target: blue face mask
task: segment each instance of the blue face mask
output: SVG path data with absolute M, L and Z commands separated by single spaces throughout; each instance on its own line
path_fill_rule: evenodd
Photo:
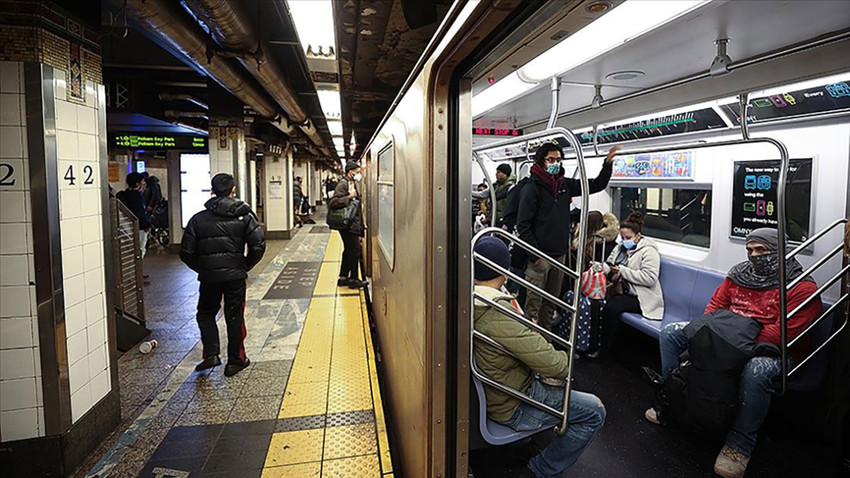
M 554 176 L 560 173 L 561 167 L 560 163 L 553 163 L 555 164 L 551 164 L 547 165 L 547 173 Z
M 630 250 L 635 248 L 636 247 L 636 243 L 635 241 L 630 239 L 631 240 L 626 240 L 622 241 L 622 245 L 625 249 Z

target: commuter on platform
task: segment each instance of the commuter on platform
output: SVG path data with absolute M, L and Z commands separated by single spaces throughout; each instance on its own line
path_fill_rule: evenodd
M 244 340 L 246 333 L 244 318 L 247 273 L 260 261 L 265 251 L 264 235 L 255 215 L 249 205 L 235 198 L 236 190 L 233 176 L 220 172 L 212 178 L 212 189 L 215 196 L 206 202 L 204 211 L 197 213 L 190 220 L 183 235 L 180 257 L 185 264 L 198 273 L 200 288 L 197 318 L 203 345 L 203 360 L 195 367 L 198 371 L 208 369 L 221 364 L 218 328 L 215 320 L 223 299 L 228 342 L 228 360 L 224 373 L 226 377 L 234 375 L 249 365 L 250 361 L 245 353 Z
M 303 193 L 301 185 L 301 177 L 296 177 L 293 184 L 293 198 L 294 216 L 296 224 L 299 228 L 303 226 L 303 222 L 301 216 L 301 203 L 303 199 Z
M 779 292 L 779 275 L 778 234 L 775 229 L 761 228 L 751 232 L 746 239 L 747 260 L 732 267 L 723 282 L 716 290 L 705 310 L 705 314 L 724 310 L 757 320 L 762 327 L 754 341 L 780 347 Z M 782 370 L 779 357 L 755 356 L 747 361 L 740 375 L 734 423 L 726 436 L 726 442 L 716 459 L 714 472 L 726 478 L 740 478 L 744 476 L 751 455 L 755 448 L 759 430 L 767 414 L 777 379 Z M 688 349 L 689 340 L 684 330 L 687 322 L 670 323 L 661 331 L 659 341 L 661 355 L 662 375 L 665 379 L 671 370 L 678 364 L 681 353 Z M 822 307 L 821 301 L 816 299 L 787 321 L 787 334 L 789 342 L 807 328 L 820 314 Z M 811 277 L 805 277 L 787 293 L 787 310 L 792 311 L 817 291 L 817 285 Z M 796 259 L 786 260 L 786 275 L 789 283 L 804 274 L 803 268 Z M 651 422 L 659 424 L 659 412 L 651 407 L 644 415 Z M 792 349 L 792 358 L 800 351 Z
M 638 313 L 651 320 L 662 320 L 664 312 L 664 301 L 659 279 L 660 267 L 660 257 L 657 244 L 651 239 L 642 235 L 643 218 L 639 212 L 632 212 L 620 225 L 621 245 L 614 250 L 603 265 L 603 271 L 611 277 L 613 285 L 609 291 L 606 304 L 602 311 L 602 346 L 600 350 L 590 354 L 591 358 L 609 354 L 615 340 L 621 313 L 627 312 Z
M 144 258 L 147 247 L 148 232 L 151 226 L 144 202 L 145 182 L 143 174 L 136 172 L 132 172 L 127 175 L 126 180 L 127 188 L 123 191 L 117 193 L 116 197 L 138 218 L 140 251 L 141 257 Z
M 474 345 L 474 355 L 478 366 L 486 376 L 506 386 L 519 391 L 557 410 L 563 407 L 564 387 L 547 385 L 548 379 L 566 379 L 570 357 L 565 352 L 556 350 L 539 334 L 521 323 L 476 299 L 474 310 L 474 330 L 491 337 L 510 353 L 478 340 Z M 516 471 L 510 476 L 529 477 L 560 477 L 561 473 L 576 462 L 604 422 L 606 411 L 600 399 L 592 394 L 571 390 L 568 413 L 568 429 L 528 462 L 527 467 Z M 551 428 L 561 423 L 559 419 L 494 388 L 484 386 L 489 419 L 520 431 Z M 523 315 L 519 305 L 504 288 L 506 277 L 486 265 L 476 262 L 474 269 L 475 292 L 514 310 Z M 510 266 L 510 254 L 504 242 L 494 237 L 484 237 L 475 245 L 475 252 L 507 270 Z
M 355 220 L 352 221 L 348 230 L 339 230 L 344 247 L 338 283 L 339 287 L 345 286 L 356 289 L 365 287 L 369 284 L 364 280 L 359 280 L 359 261 L 361 249 L 360 240 L 364 236 L 365 228 L 362 217 L 361 196 L 357 188 L 357 183 L 362 179 L 361 168 L 359 164 L 350 160 L 345 167 L 345 175 L 337 183 L 332 197 L 329 202 L 329 209 L 337 209 L 347 207 L 351 201 L 356 200 L 358 204 Z
M 531 169 L 531 181 L 521 189 L 516 224 L 518 237 L 564 265 L 570 247 L 570 220 L 571 198 L 581 194 L 581 183 L 578 179 L 566 178 L 561 162 L 563 155 L 560 145 L 546 142 L 535 151 L 535 163 Z M 530 283 L 556 296 L 560 293 L 564 274 L 540 258 L 529 255 L 526 278 Z M 555 309 L 549 301 L 544 301 L 541 295 L 528 291 L 526 303 L 527 314 L 551 331 Z M 605 189 L 611 176 L 614 156 L 621 146 L 610 149 L 598 176 L 589 181 L 589 195 Z
M 145 181 L 144 201 L 147 213 L 151 214 L 159 203 L 163 200 L 163 196 L 159 179 L 155 176 L 150 175 L 146 172 L 143 173 Z

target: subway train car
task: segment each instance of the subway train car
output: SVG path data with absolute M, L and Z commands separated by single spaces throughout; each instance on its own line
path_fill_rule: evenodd
M 524 454 L 564 429 L 521 435 L 487 420 L 479 390 L 493 385 L 472 368 L 472 242 L 487 234 L 502 235 L 517 248 L 527 247 L 504 230 L 473 231 L 472 190 L 477 183 L 493 184 L 497 166 L 507 163 L 519 178 L 527 175 L 538 146 L 551 141 L 563 148 L 565 172 L 584 184 L 583 193 L 572 201 L 582 219 L 593 209 L 624 219 L 633 209 L 645 215 L 644 235 L 656 241 L 661 258 L 660 280 L 667 314 L 662 322 L 625 314 L 612 358 L 571 360 L 570 386 L 599 395 L 609 414 L 599 434 L 567 476 L 713 476 L 712 464 L 723 442 L 684 430 L 661 428 L 644 420 L 643 411 L 653 402 L 654 388 L 640 377 L 640 365 L 658 368 L 658 336 L 661 325 L 698 316 L 729 268 L 746 259 L 744 239 L 754 228 L 774 227 L 791 240 L 779 253 L 796 257 L 818 285 L 824 313 L 807 334 L 812 354 L 805 364 L 786 362 L 747 476 L 830 476 L 848 472 L 846 457 L 848 391 L 847 262 L 841 250 L 850 205 L 850 7 L 841 1 L 571 0 L 556 1 L 455 1 L 365 150 L 365 219 L 369 228 L 364 244 L 375 328 L 381 353 L 385 393 L 398 473 L 404 476 L 512 476 L 510 455 Z M 587 180 L 596 176 L 610 147 L 621 146 L 614 159 L 612 178 L 603 191 L 588 195 Z M 567 280 L 576 283 L 584 261 L 580 256 L 562 269 Z M 781 317 L 793 316 L 784 293 L 778 295 Z M 782 357 L 788 355 L 787 329 L 782 326 Z M 794 286 L 780 265 L 781 286 Z M 579 244 L 585 243 L 585 231 L 578 227 Z M 568 351 L 577 337 L 564 338 Z M 552 413 L 565 423 L 561 409 Z

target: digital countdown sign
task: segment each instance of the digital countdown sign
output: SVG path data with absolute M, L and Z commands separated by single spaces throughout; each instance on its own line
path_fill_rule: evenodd
M 520 136 L 524 133 L 522 129 L 498 128 L 479 128 L 475 127 L 477 128 L 473 128 L 473 135 L 500 136 L 507 136 L 509 137 Z
M 111 147 L 138 150 L 160 150 L 164 149 L 179 150 L 206 150 L 208 147 L 208 138 L 200 135 L 161 135 L 141 134 L 118 133 L 110 134 L 109 138 Z

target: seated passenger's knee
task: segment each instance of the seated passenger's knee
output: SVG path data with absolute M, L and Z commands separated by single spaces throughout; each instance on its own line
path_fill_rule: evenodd
M 742 376 L 744 380 L 759 383 L 767 386 L 771 385 L 774 378 L 779 372 L 779 362 L 777 358 L 759 356 L 751 359 L 746 363 L 742 372 Z

